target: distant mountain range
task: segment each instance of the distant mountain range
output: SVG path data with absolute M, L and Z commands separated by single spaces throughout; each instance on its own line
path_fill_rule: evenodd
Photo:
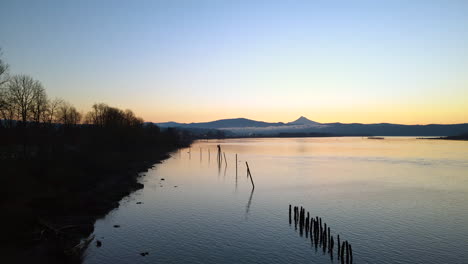
M 244 118 L 224 119 L 210 122 L 196 123 L 179 123 L 175 122 L 155 123 L 162 128 L 174 127 L 196 131 L 203 131 L 207 129 L 223 130 L 227 135 L 238 136 L 262 136 L 260 135 L 270 136 L 286 134 L 291 135 L 315 135 L 358 136 L 373 136 L 377 135 L 382 136 L 451 136 L 463 134 L 468 132 L 468 123 L 444 125 L 437 124 L 423 125 L 407 125 L 383 123 L 373 124 L 367 124 L 353 123 L 349 124 L 339 123 L 319 123 L 308 119 L 302 116 L 294 121 L 286 123 L 281 122 L 273 123 L 252 120 Z

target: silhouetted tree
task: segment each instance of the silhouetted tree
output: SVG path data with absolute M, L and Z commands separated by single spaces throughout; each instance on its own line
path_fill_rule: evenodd
M 27 75 L 16 75 L 11 78 L 8 83 L 7 90 L 7 99 L 10 103 L 10 107 L 13 107 L 15 112 L 18 114 L 17 119 L 21 120 L 24 123 L 30 119 L 34 120 L 34 109 L 37 104 L 39 111 L 38 112 L 43 110 L 43 106 L 44 102 L 41 102 L 46 98 L 44 89 L 40 82 Z
M 75 107 L 72 106 L 68 103 L 63 102 L 58 108 L 57 115 L 59 122 L 67 126 L 71 126 L 76 125 L 81 121 L 81 114 L 77 111 Z
M 117 108 L 108 106 L 108 105 L 101 103 L 92 105 L 92 110 L 86 115 L 85 122 L 89 124 L 93 124 L 100 127 L 110 128 L 125 127 L 135 127 L 143 125 L 143 119 L 135 116 L 131 110 L 127 110 L 123 111 Z
M 62 99 L 56 98 L 52 100 L 48 100 L 47 107 L 47 108 L 44 114 L 44 122 L 46 122 L 50 124 L 54 122 L 59 122 L 58 112 L 59 108 L 64 102 Z
M 1 57 L 2 53 L 0 48 L 0 119 L 4 119 L 5 123 L 14 113 L 11 112 L 10 104 L 8 100 L 6 87 L 5 87 L 9 79 L 9 65 L 4 62 Z M 0 123 L 0 128 L 2 125 L 2 123 Z
M 34 96 L 33 94 L 34 99 L 32 103 L 31 111 L 32 113 L 32 121 L 36 123 L 45 122 L 45 116 L 48 106 L 48 101 L 47 96 L 44 89 L 42 89 L 38 88 L 34 89 Z
M 0 50 L 0 88 L 4 88 L 2 87 L 8 82 L 9 78 L 9 66 L 7 63 L 2 60 L 1 56 L 3 55 L 1 49 Z

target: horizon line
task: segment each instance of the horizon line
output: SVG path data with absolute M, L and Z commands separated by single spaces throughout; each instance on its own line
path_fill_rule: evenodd
M 315 122 L 322 125 L 329 124 L 334 124 L 338 123 L 343 124 L 358 124 L 369 125 L 382 124 L 405 125 L 411 125 L 415 126 L 420 125 L 420 126 L 431 125 L 455 125 L 468 124 L 468 122 L 456 123 L 410 123 L 412 124 L 406 123 L 402 123 L 380 122 L 371 123 L 351 122 L 342 122 L 338 121 L 332 122 L 321 122 L 310 119 L 304 116 L 300 116 L 300 117 L 292 121 L 282 122 L 284 121 L 277 121 L 275 122 L 259 120 L 243 117 L 224 118 L 216 119 L 208 121 L 184 122 L 172 121 L 174 120 L 160 122 L 150 121 L 145 121 L 145 123 L 153 123 L 157 124 L 164 123 L 169 123 L 190 124 L 203 123 L 207 123 L 224 120 L 243 119 L 259 122 L 270 123 L 275 124 L 280 123 L 287 124 L 293 122 L 302 117 L 306 118 L 310 121 Z

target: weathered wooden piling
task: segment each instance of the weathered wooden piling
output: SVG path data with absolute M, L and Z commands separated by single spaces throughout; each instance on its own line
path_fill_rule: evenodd
M 312 239 L 313 233 L 313 226 L 314 220 L 312 217 L 310 220 L 309 229 L 310 236 Z
M 328 224 L 324 223 L 324 228 L 322 236 L 323 236 L 323 247 L 326 248 L 327 246 L 327 225 Z
M 252 188 L 254 189 L 255 187 L 252 177 L 249 167 L 248 163 L 246 161 L 247 171 L 248 178 L 249 176 L 252 184 Z
M 296 205 L 294 208 L 294 218 L 295 226 L 295 230 L 297 230 L 298 218 L 298 208 Z
M 320 222 L 319 231 L 319 240 L 321 244 L 323 241 L 323 230 L 321 218 L 319 218 L 319 224 Z
M 332 261 L 334 257 L 335 243 L 335 238 L 331 232 L 331 227 L 329 226 L 319 216 L 311 217 L 311 213 L 306 211 L 304 207 L 300 206 L 293 206 L 290 204 L 288 209 L 290 226 L 292 221 L 292 214 L 294 210 L 295 231 L 298 227 L 301 238 L 305 234 L 307 239 L 310 235 L 311 247 L 315 246 L 316 253 L 319 246 L 320 246 L 324 254 L 329 254 Z M 338 262 L 341 258 L 341 264 L 347 263 L 345 264 L 353 263 L 353 258 L 351 244 L 345 240 L 342 243 L 340 236 L 338 233 L 336 238 L 338 243 L 337 254 Z
M 217 146 L 218 152 L 217 154 L 218 164 L 221 164 L 222 161 L 221 148 L 219 144 Z
M 334 240 L 333 236 L 331 236 L 330 244 L 329 249 L 330 254 L 333 255 Z
M 223 152 L 225 164 L 227 167 L 227 159 L 225 153 L 226 152 Z
M 237 154 L 237 152 L 235 157 L 236 169 L 236 177 L 237 179 L 238 171 L 238 166 L 237 162 L 238 164 Z
M 299 225 L 300 231 L 300 235 L 303 236 L 304 226 L 304 209 L 301 205 L 300 214 L 300 218 Z
M 345 251 L 344 253 L 345 247 L 345 242 L 342 242 L 341 247 L 341 253 L 340 251 L 341 259 L 341 263 L 344 263 L 345 257 L 344 255 Z
M 340 257 L 340 246 L 341 248 L 340 241 L 340 237 L 341 236 L 337 235 L 337 243 L 338 247 L 337 252 L 338 260 Z
M 300 234 L 302 237 L 303 231 L 303 209 L 301 205 L 299 217 L 299 222 Z
M 349 264 L 349 245 L 347 240 L 346 243 L 346 264 Z

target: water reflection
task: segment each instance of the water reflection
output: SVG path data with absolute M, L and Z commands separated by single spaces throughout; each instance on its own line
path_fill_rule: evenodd
M 185 149 L 147 173 L 141 180 L 145 187 L 120 203 L 120 207 L 96 223 L 94 236 L 104 243 L 102 247 L 89 246 L 84 264 L 163 263 L 315 263 L 346 262 L 346 240 L 352 241 L 353 263 L 464 263 L 468 256 L 466 249 L 468 233 L 468 178 L 466 172 L 468 165 L 468 142 L 433 141 L 404 138 L 387 138 L 379 141 L 356 138 L 309 138 L 305 139 L 248 139 L 214 140 L 195 143 L 192 149 L 201 149 L 201 157 L 191 159 L 191 150 Z M 291 228 L 284 224 L 289 220 L 284 210 L 290 204 L 302 205 L 315 215 L 306 215 L 302 231 L 291 215 Z M 212 149 L 214 159 L 218 144 L 222 148 L 224 162 L 210 162 Z M 254 192 L 248 174 L 243 178 L 246 160 L 251 167 L 256 187 Z M 315 235 L 316 230 L 328 233 L 325 248 L 322 235 Z M 327 220 L 327 228 L 322 221 L 315 214 Z M 236 167 L 231 161 L 237 153 Z M 329 253 L 333 239 L 333 255 Z M 322 229 L 314 227 L 322 222 Z M 140 252 L 151 253 L 143 257 Z M 122 228 L 112 228 L 117 223 Z M 134 200 L 143 202 L 137 205 Z
M 255 189 L 253 187 L 252 190 L 251 190 L 249 198 L 246 206 L 245 219 L 247 219 L 249 212 L 252 201 L 253 196 L 254 192 Z

